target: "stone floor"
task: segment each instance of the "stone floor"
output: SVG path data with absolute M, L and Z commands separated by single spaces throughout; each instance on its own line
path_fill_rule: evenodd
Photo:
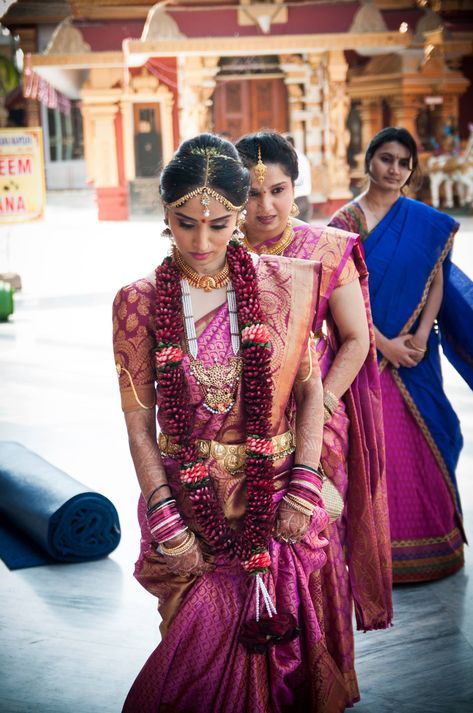
M 119 405 L 111 346 L 110 303 L 118 287 L 150 272 L 164 254 L 160 224 L 147 220 L 124 223 L 97 223 L 91 194 L 87 192 L 49 193 L 46 219 L 42 223 L 2 228 L 0 235 L 0 271 L 8 269 L 21 273 L 24 291 L 17 296 L 15 313 L 8 323 L 0 324 L 0 439 L 19 441 L 71 475 L 111 498 L 119 511 L 123 533 L 121 544 L 109 559 L 92 563 L 41 567 L 11 572 L 0 562 L 0 713 L 118 713 L 131 681 L 159 639 L 155 602 L 131 577 L 138 546 L 135 505 L 138 494 Z M 437 583 L 395 589 L 395 626 L 389 631 L 357 635 L 357 667 L 363 700 L 354 709 L 362 713 L 470 713 L 473 709 L 473 558 L 468 550 L 466 570 Z M 462 421 L 465 443 L 459 467 L 459 479 L 470 540 L 473 526 L 473 401 L 471 392 L 451 368 L 445 364 L 446 391 Z M 455 250 L 456 262 L 473 277 L 473 218 L 464 219 Z

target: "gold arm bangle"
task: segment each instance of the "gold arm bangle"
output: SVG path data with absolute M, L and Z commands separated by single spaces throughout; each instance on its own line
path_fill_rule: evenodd
M 308 341 L 309 367 L 308 374 L 304 378 L 296 379 L 297 383 L 305 383 L 311 378 L 313 370 L 312 356 L 311 347 L 312 342 L 315 338 L 314 334 L 311 330 Z
M 140 399 L 136 391 L 132 377 L 129 371 L 123 366 L 118 362 L 116 362 L 116 370 L 119 377 L 122 371 L 126 373 L 128 377 L 134 396 L 137 402 L 142 408 L 146 410 L 150 410 L 154 408 L 155 404 L 151 406 L 146 406 Z

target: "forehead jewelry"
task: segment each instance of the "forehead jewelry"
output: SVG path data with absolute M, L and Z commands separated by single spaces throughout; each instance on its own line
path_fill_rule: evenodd
M 204 178 L 204 183 L 201 187 L 194 189 L 175 201 L 167 204 L 168 208 L 177 208 L 196 196 L 200 196 L 200 202 L 202 206 L 202 215 L 207 219 L 210 215 L 209 203 L 211 197 L 220 203 L 230 212 L 238 212 L 243 208 L 244 204 L 237 206 L 232 203 L 224 196 L 208 186 L 209 175 L 210 171 L 210 159 L 213 154 L 205 152 L 206 160 Z
M 262 161 L 261 152 L 261 147 L 262 146 L 258 145 L 258 160 L 255 166 L 254 171 L 257 180 L 261 185 L 264 181 L 265 175 L 267 167 Z

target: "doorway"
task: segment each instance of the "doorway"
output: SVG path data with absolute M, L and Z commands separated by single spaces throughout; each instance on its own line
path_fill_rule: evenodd
M 287 90 L 282 77 L 261 77 L 254 78 L 230 79 L 217 77 L 217 84 L 213 97 L 213 109 L 214 131 L 224 136 L 234 142 L 244 134 L 264 129 L 284 132 L 288 131 Z
M 144 178 L 157 177 L 162 167 L 162 158 L 163 154 L 162 145 L 162 136 L 160 114 L 160 105 L 155 103 L 134 103 L 134 134 L 135 156 L 135 174 L 137 178 Z

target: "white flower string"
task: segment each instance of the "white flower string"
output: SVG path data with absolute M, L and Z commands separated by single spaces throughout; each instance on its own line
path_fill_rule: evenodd
M 195 360 L 198 356 L 198 345 L 194 319 L 191 295 L 188 281 L 185 279 L 181 279 L 182 305 L 183 305 L 184 325 L 189 352 Z M 236 356 L 240 349 L 240 331 L 238 323 L 236 297 L 234 289 L 230 281 L 227 286 L 227 291 L 226 295 L 229 314 L 231 341 L 233 354 Z
M 259 622 L 260 618 L 260 591 L 263 599 L 269 618 L 272 618 L 273 614 L 277 615 L 277 611 L 266 586 L 259 572 L 256 576 L 256 621 Z

